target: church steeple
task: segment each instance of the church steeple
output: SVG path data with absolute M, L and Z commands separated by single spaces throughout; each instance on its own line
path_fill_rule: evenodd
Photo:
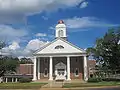
M 66 25 L 65 25 L 63 20 L 59 20 L 57 25 L 56 26 L 56 33 L 55 37 L 57 38 L 61 38 L 66 39 L 67 38 L 66 33 Z

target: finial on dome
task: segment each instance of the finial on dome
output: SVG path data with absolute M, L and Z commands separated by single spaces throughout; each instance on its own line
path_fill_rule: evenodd
M 59 20 L 58 23 L 59 24 L 64 24 L 64 21 L 63 20 Z

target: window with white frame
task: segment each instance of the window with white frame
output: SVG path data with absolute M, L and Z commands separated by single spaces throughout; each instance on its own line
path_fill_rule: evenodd
M 59 30 L 58 33 L 58 37 L 63 37 L 64 30 L 63 32 L 63 30 Z
M 75 76 L 78 77 L 79 75 L 79 70 L 80 69 L 76 68 L 74 74 L 75 72 Z
M 48 69 L 46 67 L 44 70 L 44 77 L 48 77 Z

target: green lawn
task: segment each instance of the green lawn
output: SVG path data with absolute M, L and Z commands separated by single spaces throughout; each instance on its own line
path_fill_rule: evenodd
M 63 87 L 64 88 L 68 88 L 81 87 L 94 87 L 107 86 L 120 86 L 120 82 L 101 82 L 97 83 L 65 83 Z
M 48 83 L 0 83 L 0 89 L 35 89 L 42 88 L 40 87 L 44 85 Z

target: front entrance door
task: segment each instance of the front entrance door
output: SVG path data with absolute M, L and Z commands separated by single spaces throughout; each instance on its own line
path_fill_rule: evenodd
M 60 76 L 65 74 L 65 70 L 63 69 L 57 69 L 58 75 Z
M 63 63 L 61 62 L 55 65 L 55 73 L 56 77 L 55 80 L 66 80 L 66 65 Z

